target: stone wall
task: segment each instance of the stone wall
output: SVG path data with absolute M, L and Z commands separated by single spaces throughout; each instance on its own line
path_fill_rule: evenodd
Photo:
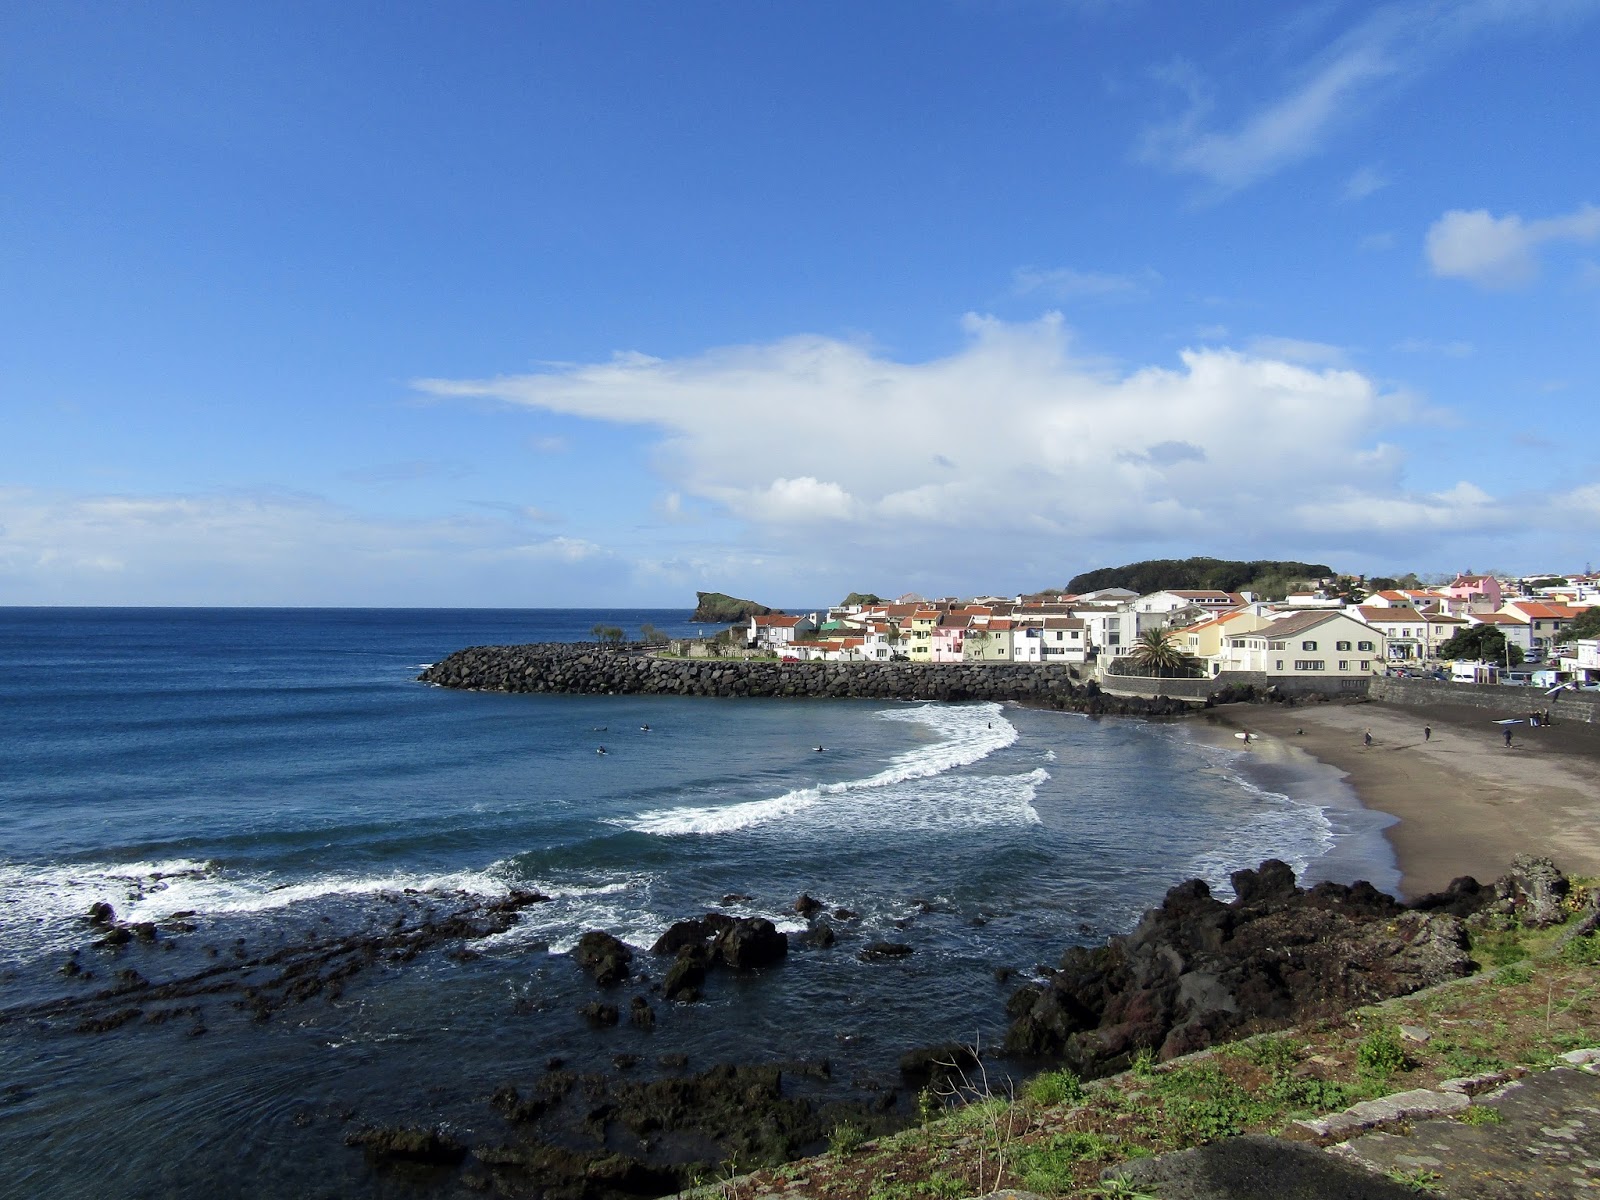
M 421 681 L 453 688 L 539 693 L 628 694 L 740 697 L 801 697 L 912 700 L 956 700 L 1021 701 L 1077 711 L 1113 715 L 1169 715 L 1187 708 L 1177 701 L 1104 696 L 1096 685 L 1075 682 L 1068 667 L 1052 664 L 919 664 L 899 662 L 796 663 L 665 658 L 619 652 L 588 645 L 545 644 L 470 648 L 452 654 L 418 676 Z
M 1469 707 L 1502 717 L 1526 717 L 1530 711 L 1549 709 L 1555 719 L 1600 725 L 1600 693 L 1564 691 L 1554 697 L 1546 697 L 1541 689 L 1526 687 L 1454 683 L 1420 679 L 1375 677 L 1369 685 L 1367 694 L 1371 699 L 1393 704 L 1418 706 L 1435 704 Z

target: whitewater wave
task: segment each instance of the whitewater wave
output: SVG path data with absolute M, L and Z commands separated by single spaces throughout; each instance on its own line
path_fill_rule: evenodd
M 887 710 L 876 715 L 881 719 L 920 724 L 940 736 L 937 742 L 897 754 L 883 770 L 864 778 L 798 788 L 773 798 L 712 806 L 682 806 L 650 811 L 632 817 L 612 819 L 610 823 L 635 832 L 664 836 L 724 834 L 784 820 L 825 806 L 834 825 L 850 813 L 836 802 L 842 797 L 859 798 L 859 793 L 888 792 L 913 781 L 931 780 L 980 761 L 1019 740 L 1018 729 L 1005 719 L 999 703 L 955 706 L 928 705 Z M 1031 813 L 1031 793 L 1026 806 Z
M 1192 742 L 1195 751 L 1234 786 L 1257 803 L 1249 820 L 1218 845 L 1196 855 L 1190 861 L 1190 874 L 1205 880 L 1219 900 L 1231 900 L 1234 893 L 1229 877 L 1234 870 L 1257 868 L 1268 857 L 1286 862 L 1301 877 L 1312 863 L 1330 853 L 1337 840 L 1334 824 L 1325 805 L 1256 785 L 1231 765 L 1239 760 L 1239 752 Z

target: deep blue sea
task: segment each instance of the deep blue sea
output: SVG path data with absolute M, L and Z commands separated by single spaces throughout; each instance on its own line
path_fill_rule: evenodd
M 487 1097 L 498 1084 L 537 1076 L 552 1055 L 579 1069 L 609 1067 L 613 1054 L 686 1052 L 693 1068 L 734 1060 L 828 1057 L 839 1089 L 889 1082 L 902 1049 L 945 1039 L 995 1041 L 1005 1027 L 1000 965 L 1027 974 L 1074 945 L 1125 930 L 1174 883 L 1198 874 L 1225 890 L 1227 872 L 1276 855 L 1314 878 L 1399 882 L 1378 815 L 1361 810 L 1335 773 L 1265 745 L 1250 751 L 1197 723 L 1085 718 L 1006 705 L 506 695 L 447 691 L 414 682 L 420 668 L 465 645 L 585 640 L 596 623 L 692 632 L 685 611 L 0 609 L 0 1014 L 104 985 L 126 969 L 158 981 L 244 948 L 384 925 L 399 896 L 496 897 L 525 886 L 553 896 L 466 959 L 436 951 L 362 971 L 335 1000 L 314 999 L 259 1023 L 220 1001 L 181 1021 L 79 1034 L 70 1021 L 17 1015 L 0 1026 L 0 1196 L 399 1196 L 342 1142 L 353 1122 L 439 1121 L 469 1139 L 493 1134 Z M 661 1005 L 657 1029 L 589 1030 L 575 1009 L 597 993 L 565 953 L 585 930 L 606 929 L 643 949 L 672 921 L 717 908 L 803 930 L 791 907 L 802 892 L 862 914 L 843 941 L 744 978 L 714 974 L 701 1005 Z M 190 928 L 115 951 L 92 949 L 84 913 L 103 899 L 126 921 L 181 919 Z M 913 945 L 909 959 L 867 965 L 854 950 L 880 937 Z M 60 973 L 74 947 L 93 981 Z

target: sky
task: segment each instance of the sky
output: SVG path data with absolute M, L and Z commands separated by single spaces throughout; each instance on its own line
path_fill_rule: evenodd
M 688 606 L 699 589 L 781 603 L 825 603 L 851 591 L 972 595 L 1060 587 L 1079 571 L 1152 557 L 1292 558 L 1363 574 L 1572 571 L 1600 561 L 1600 70 L 1600 0 L 1191 3 L 1187 0 L 761 0 L 87 4 L 0 5 L 0 605 Z

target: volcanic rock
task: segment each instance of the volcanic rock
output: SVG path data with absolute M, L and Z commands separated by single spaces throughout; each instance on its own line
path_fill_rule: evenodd
M 1013 1021 L 1004 1044 L 1009 1055 L 1063 1059 L 1083 1076 L 1100 1075 L 1125 1067 L 1142 1048 L 1168 1059 L 1244 1033 L 1306 1021 L 1468 974 L 1473 968 L 1462 923 L 1448 914 L 1411 911 L 1367 884 L 1346 886 L 1329 883 L 1301 891 L 1287 865 L 1271 859 L 1258 870 L 1234 873 L 1235 901 L 1221 904 L 1200 879 L 1180 884 L 1128 934 L 1099 947 L 1069 949 L 1047 984 L 1022 987 L 1007 1004 Z
M 611 934 L 603 931 L 591 931 L 583 935 L 573 953 L 575 960 L 583 967 L 592 973 L 597 984 L 603 987 L 612 986 L 628 978 L 633 951 L 627 945 Z
M 713 945 L 713 953 L 718 961 L 731 968 L 748 969 L 770 966 L 783 960 L 788 952 L 788 937 L 765 918 L 755 917 L 737 920 L 718 934 Z

